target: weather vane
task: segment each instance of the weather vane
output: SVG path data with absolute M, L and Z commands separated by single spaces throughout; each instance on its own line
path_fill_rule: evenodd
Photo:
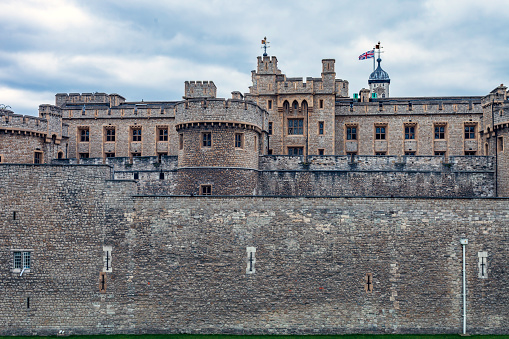
M 267 45 L 271 42 L 268 42 L 266 37 L 263 38 L 261 42 L 262 46 L 261 48 L 265 49 L 264 50 L 263 56 L 267 56 L 267 48 L 269 48 L 271 47 Z
M 380 59 L 380 54 L 385 52 L 381 51 L 382 47 L 380 41 L 377 41 L 379 42 L 375 45 L 374 50 L 375 53 L 378 52 L 378 56 L 377 60 Z M 373 58 L 373 72 L 375 69 L 375 58 Z

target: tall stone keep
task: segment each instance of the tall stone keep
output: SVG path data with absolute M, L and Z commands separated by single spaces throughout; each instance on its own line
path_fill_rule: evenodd
M 268 113 L 254 103 L 242 100 L 232 99 L 228 100 L 215 98 L 191 98 L 177 104 L 175 108 L 175 125 L 178 135 L 178 170 L 177 191 L 183 194 L 202 195 L 255 195 L 258 184 L 258 163 L 259 155 L 266 154 L 267 129 L 268 123 Z M 195 92 L 200 92 L 200 88 L 195 88 Z

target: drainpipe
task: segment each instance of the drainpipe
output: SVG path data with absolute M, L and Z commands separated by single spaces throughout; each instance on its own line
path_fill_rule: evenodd
M 463 258 L 463 334 L 466 335 L 466 321 L 467 317 L 466 302 L 466 271 L 465 254 L 465 250 L 466 246 L 468 243 L 468 239 L 460 239 L 460 242 L 462 246 Z

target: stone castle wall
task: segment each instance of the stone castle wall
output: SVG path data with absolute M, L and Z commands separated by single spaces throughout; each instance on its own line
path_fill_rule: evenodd
M 467 237 L 466 256 L 468 334 L 507 333 L 508 305 L 506 270 L 509 251 L 505 243 L 509 228 L 508 199 L 302 198 L 230 197 L 135 197 L 135 181 L 110 180 L 112 173 L 109 166 L 4 165 L 0 167 L 0 190 L 4 203 L 0 216 L 0 284 L 4 297 L 0 299 L 1 335 L 55 335 L 61 330 L 68 334 L 145 333 L 332 334 L 347 333 L 459 333 L 462 325 L 462 250 L 459 240 Z M 12 271 L 13 251 L 31 251 L 31 270 L 21 275 Z M 480 277 L 479 252 L 487 252 L 485 277 Z M 110 271 L 105 269 L 105 248 L 110 251 Z
M 61 117 L 50 112 L 46 112 L 39 117 L 27 116 L 16 114 L 9 110 L 0 110 L 0 162 L 7 163 L 34 163 L 35 153 L 39 154 L 38 158 L 42 163 L 49 162 L 53 159 L 58 158 L 58 153 L 64 158 L 67 148 L 68 132 L 66 124 L 62 124 Z

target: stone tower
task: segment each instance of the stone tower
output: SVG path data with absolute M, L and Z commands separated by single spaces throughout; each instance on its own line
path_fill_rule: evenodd
M 497 196 L 509 196 L 509 154 L 508 150 L 509 144 L 509 104 L 507 87 L 501 84 L 482 99 L 483 114 L 481 136 L 483 147 L 483 154 L 486 156 L 494 156 L 496 169 L 496 182 Z
M 175 125 L 178 136 L 178 175 L 177 190 L 178 194 L 209 195 L 251 195 L 256 194 L 258 182 L 258 159 L 260 154 L 266 154 L 266 148 L 268 113 L 254 103 L 242 100 L 195 97 L 186 92 L 186 100 L 176 105 L 175 110 Z M 209 91 L 200 89 L 197 81 L 193 92 L 202 94 Z M 203 85 L 210 87 L 210 82 Z
M 372 72 L 368 80 L 369 87 L 370 91 L 370 97 L 375 92 L 377 98 L 389 98 L 389 93 L 390 79 L 388 73 L 383 70 L 380 65 L 382 60 L 379 56 L 377 60 L 378 65 L 374 72 Z

